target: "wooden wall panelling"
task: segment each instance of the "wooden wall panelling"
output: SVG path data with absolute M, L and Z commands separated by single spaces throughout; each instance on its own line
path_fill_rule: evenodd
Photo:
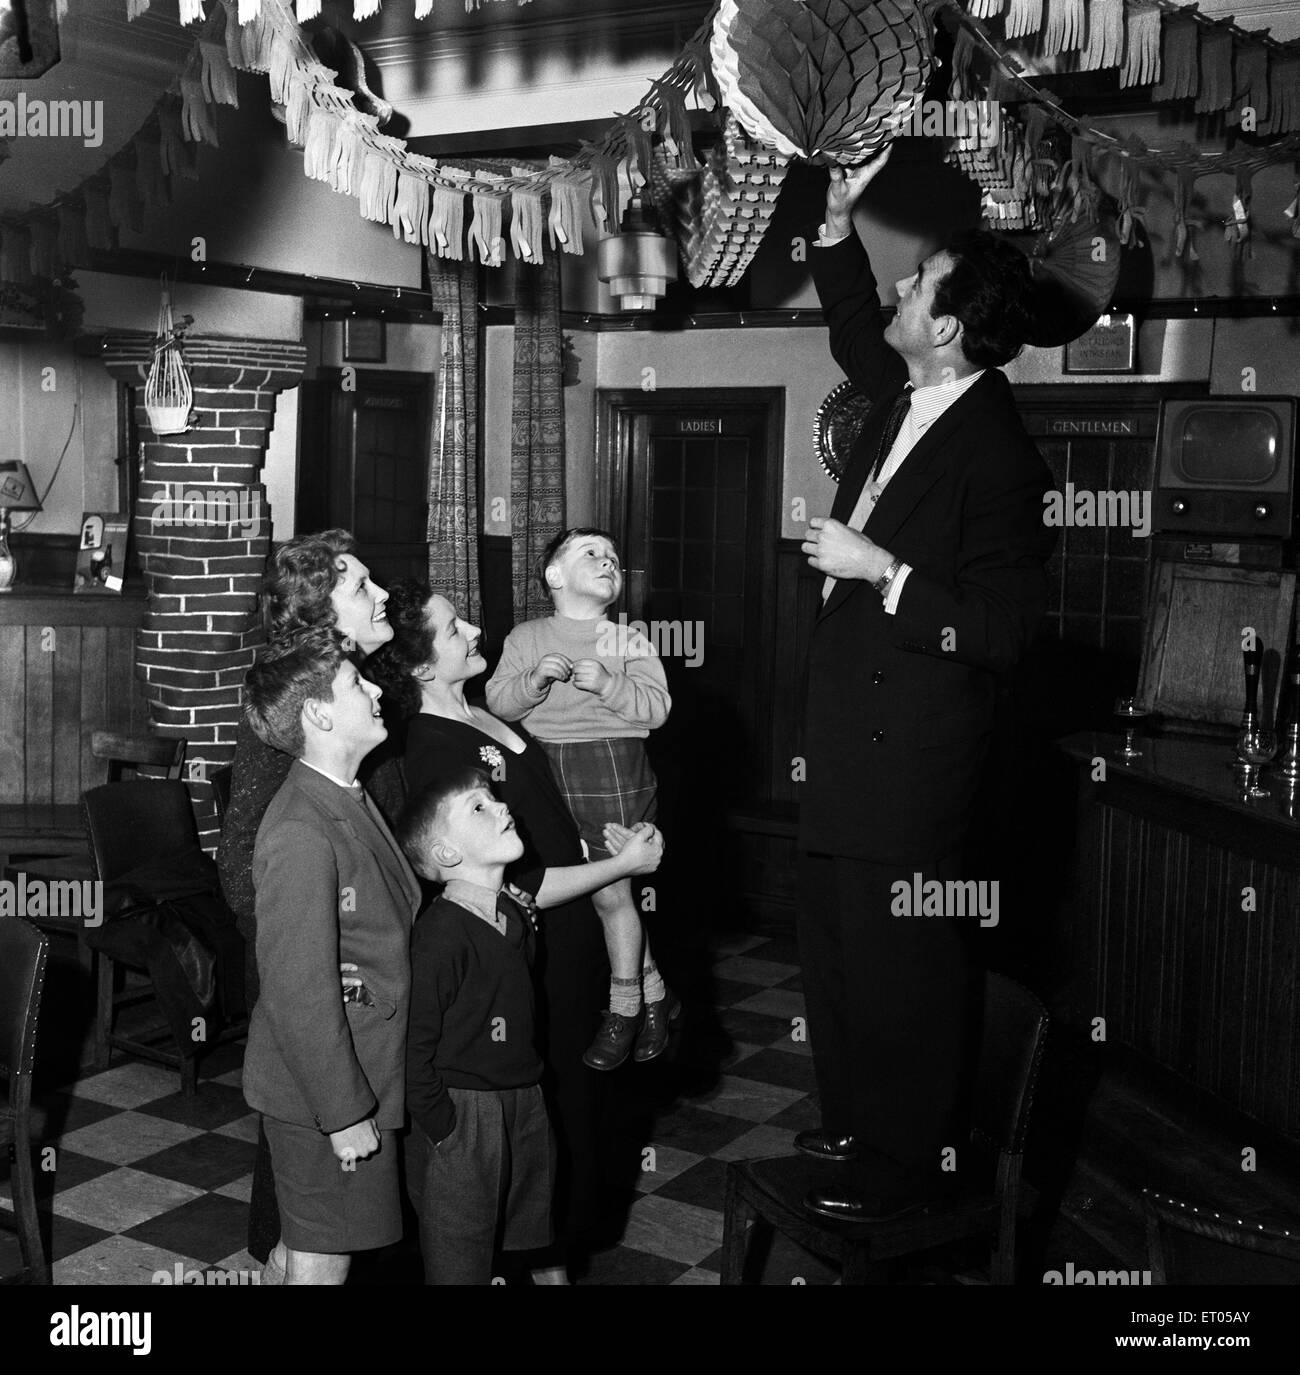
M 1087 1030 L 1097 1015 L 1106 1018 L 1106 1042 L 1126 1045 L 1175 1071 L 1194 1085 L 1296 1139 L 1300 1139 L 1300 879 L 1299 858 L 1271 841 L 1260 854 L 1244 853 L 1232 838 L 1215 833 L 1214 815 L 1180 807 L 1145 815 L 1130 809 L 1134 798 L 1111 782 L 1103 799 L 1088 782 L 1081 817 L 1077 898 L 1065 936 L 1071 975 L 1063 998 L 1072 1016 Z M 1243 910 L 1244 891 L 1254 892 L 1255 911 Z
M 26 674 L 25 679 L 25 782 L 24 802 L 46 804 L 53 802 L 53 686 L 55 655 L 41 647 L 46 628 L 32 625 L 26 628 L 25 637 Z
M 103 781 L 104 764 L 91 754 L 90 737 L 97 728 L 137 734 L 149 734 L 149 707 L 134 667 L 134 623 L 143 614 L 144 604 L 88 607 L 84 601 L 70 597 L 40 601 L 29 613 L 13 601 L 3 607 L 6 623 L 0 623 L 0 803 L 64 804 L 77 802 L 83 790 Z
M 0 625 L 0 803 L 22 803 L 25 786 L 25 755 L 22 732 L 25 722 L 25 629 L 19 625 Z

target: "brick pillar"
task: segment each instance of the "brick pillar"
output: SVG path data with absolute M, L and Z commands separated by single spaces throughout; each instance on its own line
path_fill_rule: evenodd
M 147 584 L 150 607 L 136 639 L 136 674 L 144 680 L 155 734 L 187 739 L 187 773 L 203 846 L 215 847 L 217 831 L 209 774 L 233 759 L 243 678 L 263 637 L 259 599 L 270 542 L 270 510 L 260 480 L 277 393 L 296 384 L 305 366 L 305 347 L 294 342 L 191 336 L 183 344 L 198 422 L 184 434 L 156 437 L 143 407 L 143 389 L 153 357 L 152 336 L 135 334 L 106 337 L 101 354 L 110 375 L 139 388 L 136 420 L 144 451 L 133 532 Z

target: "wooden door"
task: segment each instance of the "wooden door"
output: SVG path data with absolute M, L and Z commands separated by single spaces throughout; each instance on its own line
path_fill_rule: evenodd
M 674 705 L 668 724 L 655 734 L 651 752 L 657 766 L 687 779 L 705 777 L 716 801 L 734 810 L 763 805 L 771 743 L 774 563 L 780 471 L 781 395 L 774 392 L 710 391 L 605 394 L 603 415 L 610 462 L 606 481 L 607 523 L 620 548 L 627 573 L 623 604 L 613 612 L 643 623 L 662 656 Z
M 340 370 L 323 370 L 314 381 L 303 384 L 303 458 L 299 466 L 296 529 L 301 532 L 332 527 L 348 528 L 356 538 L 363 557 L 379 582 L 386 584 L 398 576 L 428 577 L 427 518 L 429 379 L 419 374 L 357 370 L 354 390 L 344 390 Z

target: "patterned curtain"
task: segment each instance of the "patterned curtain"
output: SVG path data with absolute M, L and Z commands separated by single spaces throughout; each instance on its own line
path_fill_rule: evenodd
M 537 267 L 516 261 L 513 397 L 511 453 L 511 513 L 514 623 L 551 614 L 552 603 L 535 578 L 535 563 L 551 537 L 565 527 L 564 470 L 565 430 L 559 297 L 559 269 L 556 254 L 548 254 Z
M 447 597 L 461 615 L 474 622 L 480 622 L 478 477 L 477 442 L 478 427 L 477 266 L 471 262 L 446 262 L 430 254 L 429 269 L 434 309 L 442 312 L 442 353 L 432 426 L 428 508 L 429 581 L 433 590 Z

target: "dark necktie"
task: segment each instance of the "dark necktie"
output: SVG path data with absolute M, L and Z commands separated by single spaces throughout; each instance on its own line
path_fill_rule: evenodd
M 874 480 L 885 462 L 904 422 L 911 405 L 912 388 L 909 383 L 894 401 L 888 414 L 874 462 L 868 477 L 868 481 Z

